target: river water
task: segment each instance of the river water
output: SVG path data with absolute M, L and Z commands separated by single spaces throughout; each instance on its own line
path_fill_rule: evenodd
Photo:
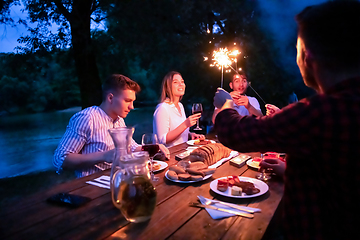
M 10 177 L 53 169 L 52 160 L 53 154 L 58 144 L 60 139 L 64 133 L 69 120 L 73 114 L 80 110 L 80 107 L 73 108 L 55 112 L 31 114 L 18 116 L 0 116 L 0 178 Z M 125 121 L 127 125 L 135 127 L 134 139 L 140 144 L 142 132 L 152 132 L 152 116 L 154 109 L 153 107 L 135 109 L 130 112 Z

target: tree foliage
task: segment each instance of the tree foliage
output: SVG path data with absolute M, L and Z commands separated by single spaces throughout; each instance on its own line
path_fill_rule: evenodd
M 280 58 L 272 42 L 259 24 L 260 14 L 257 1 L 245 0 L 213 0 L 189 1 L 150 0 L 94 1 L 82 0 L 74 1 L 46 0 L 42 1 L 26 0 L 24 4 L 29 13 L 29 19 L 37 25 L 31 28 L 30 36 L 21 38 L 20 41 L 28 44 L 21 55 L 5 55 L 0 59 L 8 68 L 2 69 L 1 80 L 5 85 L 0 90 L 0 98 L 3 108 L 11 108 L 15 106 L 36 111 L 63 108 L 81 102 L 83 107 L 99 103 L 101 79 L 112 73 L 122 73 L 139 82 L 143 90 L 138 96 L 137 104 L 153 104 L 159 99 L 162 78 L 169 70 L 177 70 L 182 74 L 187 86 L 183 101 L 186 105 L 196 101 L 202 102 L 208 109 L 212 109 L 212 99 L 217 87 L 220 87 L 221 70 L 209 67 L 209 61 L 204 61 L 204 57 L 212 58 L 212 52 L 220 47 L 234 48 L 234 42 L 242 53 L 239 58 L 238 66 L 245 70 L 253 86 L 266 102 L 275 104 L 281 107 L 287 104 L 287 96 L 294 91 L 299 76 L 287 70 L 278 59 Z M 22 94 L 27 97 L 26 104 L 17 101 L 15 97 L 5 98 L 2 93 L 15 88 L 18 83 L 24 84 Z M 98 30 L 90 32 L 90 21 L 99 22 L 106 21 L 106 30 Z M 59 33 L 53 34 L 47 28 L 55 22 L 59 27 Z M 229 89 L 228 84 L 232 74 L 225 73 L 224 88 Z M 254 92 L 249 91 L 249 95 L 256 96 Z M 19 64 L 20 69 L 12 69 Z

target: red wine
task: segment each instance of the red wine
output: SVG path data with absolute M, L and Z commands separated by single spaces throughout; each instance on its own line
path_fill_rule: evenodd
M 201 115 L 203 111 L 201 110 L 195 110 L 197 111 L 193 111 L 193 114 L 201 113 Z
M 148 152 L 150 157 L 153 157 L 159 150 L 159 145 L 157 144 L 145 144 L 147 145 L 143 145 L 142 148 L 143 151 L 147 151 Z

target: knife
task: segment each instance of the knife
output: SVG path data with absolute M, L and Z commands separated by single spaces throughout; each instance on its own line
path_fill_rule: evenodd
M 249 212 L 250 213 L 261 212 L 261 209 L 257 208 L 253 208 L 241 206 L 237 206 L 232 204 L 220 201 L 215 200 L 211 200 L 212 202 L 220 204 L 226 206 L 237 209 L 243 211 Z
M 243 206 L 239 206 L 234 204 L 229 203 L 216 200 L 213 200 L 207 199 L 204 197 L 200 195 L 198 197 L 200 201 L 201 202 L 206 205 L 209 205 L 215 203 L 219 204 L 233 208 L 250 213 L 261 212 L 261 209 L 257 208 L 247 207 Z
M 254 216 L 253 214 L 240 212 L 226 209 L 220 208 L 213 206 L 209 205 L 205 205 L 198 203 L 193 202 L 189 204 L 190 206 L 194 207 L 207 208 L 220 211 L 226 212 L 228 213 L 237 215 L 249 218 L 253 218 Z

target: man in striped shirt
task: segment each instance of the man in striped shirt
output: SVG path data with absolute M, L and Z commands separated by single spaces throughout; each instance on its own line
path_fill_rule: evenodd
M 284 174 L 283 225 L 286 239 L 354 239 L 358 234 L 360 187 L 359 162 L 360 150 L 360 33 L 360 1 L 332 1 L 306 8 L 295 17 L 298 25 L 297 62 L 305 84 L 317 91 L 316 95 L 287 106 L 271 115 L 263 117 L 240 116 L 233 108 L 232 99 L 224 99 L 218 92 L 214 98 L 214 106 L 225 102 L 215 120 L 215 128 L 220 142 L 232 149 L 242 152 L 260 152 L 273 151 L 286 153 L 286 166 L 277 160 L 261 163 L 262 167 L 272 167 L 278 175 Z
M 59 174 L 63 168 L 74 169 L 77 177 L 81 177 L 110 168 L 115 153 L 113 140 L 108 132 L 109 129 L 121 127 L 126 127 L 124 120 L 129 112 L 134 108 L 133 103 L 136 98 L 136 94 L 141 90 L 138 84 L 127 77 L 119 74 L 113 74 L 107 78 L 103 85 L 103 100 L 100 106 L 93 106 L 85 109 L 75 114 L 70 120 L 65 133 L 62 138 L 54 154 L 53 163 Z M 131 151 L 140 151 L 141 147 L 132 138 L 131 145 Z M 169 151 L 165 146 L 160 145 L 161 151 L 169 158 Z

